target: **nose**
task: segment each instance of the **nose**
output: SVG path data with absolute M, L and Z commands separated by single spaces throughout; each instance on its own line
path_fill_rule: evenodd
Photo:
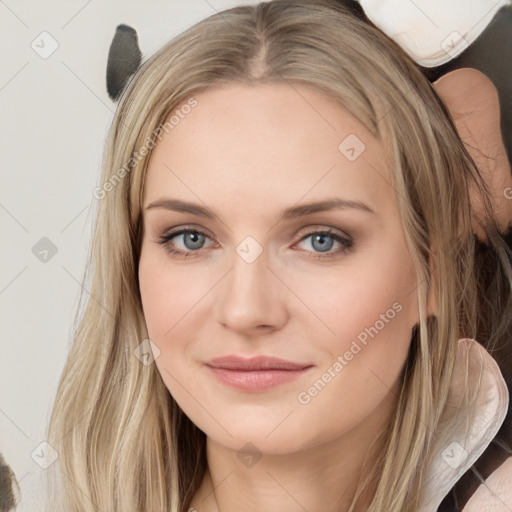
M 252 261 L 237 253 L 233 255 L 232 268 L 218 288 L 219 293 L 217 299 L 217 319 L 225 327 L 240 334 L 253 335 L 282 328 L 288 318 L 287 303 L 287 288 L 269 266 L 268 252 L 264 251 Z

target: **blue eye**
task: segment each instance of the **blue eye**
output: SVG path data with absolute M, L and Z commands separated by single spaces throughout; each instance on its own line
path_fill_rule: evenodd
M 179 255 L 185 257 L 187 257 L 194 252 L 198 252 L 198 250 L 203 248 L 202 246 L 206 238 L 210 238 L 206 234 L 198 230 L 186 229 L 179 229 L 181 230 L 174 231 L 160 237 L 159 243 L 165 246 L 166 250 L 172 254 Z M 185 246 L 185 250 L 176 249 L 170 242 L 178 237 L 183 236 L 183 243 Z
M 310 238 L 311 238 L 311 246 L 321 252 L 318 253 L 314 252 L 310 257 L 317 259 L 332 258 L 342 253 L 346 253 L 351 248 L 353 244 L 352 240 L 347 237 L 334 233 L 330 230 L 325 231 L 316 231 L 308 234 L 300 240 L 302 242 Z M 335 242 L 341 244 L 342 248 L 334 252 L 330 252 Z
M 206 233 L 195 229 L 187 229 L 183 228 L 171 232 L 159 237 L 157 243 L 162 244 L 170 254 L 183 258 L 194 257 L 204 248 L 204 244 L 207 239 L 212 240 Z M 353 243 L 351 239 L 345 236 L 332 232 L 332 230 L 321 230 L 310 232 L 299 240 L 298 244 L 312 237 L 311 243 L 314 250 L 305 250 L 310 253 L 309 257 L 316 259 L 326 259 L 334 257 L 347 252 L 352 247 Z M 185 249 L 176 249 L 174 240 L 180 237 L 182 237 L 182 243 Z M 335 243 L 341 244 L 341 249 L 334 251 L 330 251 Z

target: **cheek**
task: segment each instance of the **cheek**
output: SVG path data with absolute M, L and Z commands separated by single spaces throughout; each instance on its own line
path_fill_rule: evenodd
M 159 351 L 155 364 L 167 388 L 178 403 L 188 411 L 187 405 L 191 398 L 185 390 L 194 390 L 194 374 L 184 361 L 189 362 L 189 348 L 198 334 L 195 319 L 204 312 L 206 295 L 213 285 L 211 276 L 206 275 L 206 271 L 197 267 L 197 272 L 181 270 L 174 265 L 172 269 L 165 251 L 143 247 L 139 264 L 139 283 L 144 316 L 149 338 Z
M 362 424 L 369 415 L 373 417 L 370 423 L 385 421 L 395 397 L 399 394 L 400 376 L 410 348 L 411 330 L 407 317 L 411 312 L 411 306 L 406 300 L 406 294 L 401 296 L 383 287 L 377 292 L 375 286 L 370 286 L 367 295 L 356 295 L 349 301 L 342 295 L 336 297 L 336 311 L 325 317 L 336 334 L 317 335 L 315 339 L 318 350 L 323 352 L 321 362 L 316 372 L 297 389 L 294 397 L 297 425 L 297 430 L 302 420 L 310 422 L 311 436 L 319 428 L 327 438 L 333 438 Z M 361 289 L 361 281 L 354 287 L 354 292 Z
M 171 266 L 168 257 L 163 249 L 145 248 L 143 245 L 139 266 L 139 282 L 144 315 L 149 336 L 152 340 L 158 344 L 188 315 L 204 300 L 210 290 L 217 280 L 205 266 L 198 265 L 193 269 L 184 270 L 175 265 Z
M 409 350 L 412 330 L 417 314 L 417 301 L 415 291 L 415 276 L 413 263 L 398 254 L 392 254 L 386 259 L 376 256 L 359 262 L 352 268 L 349 264 L 324 279 L 318 274 L 302 281 L 297 288 L 297 294 L 303 297 L 321 323 L 312 314 L 309 321 L 304 321 L 304 329 L 310 333 L 308 338 L 313 340 L 321 356 L 321 365 L 309 385 L 314 386 L 318 378 L 328 383 L 329 391 L 321 392 L 323 398 L 313 398 L 321 408 L 329 406 L 329 401 L 334 400 L 353 411 L 363 412 L 377 405 L 397 381 Z M 317 389 L 305 390 L 304 402 L 317 396 Z M 322 384 L 318 384 L 318 390 L 323 390 Z
M 325 269 L 320 272 L 302 275 L 300 279 L 295 278 L 294 291 L 309 308 L 312 314 L 308 314 L 310 327 L 315 325 L 321 336 L 317 336 L 325 349 L 332 353 L 349 349 L 352 341 L 357 338 L 363 346 L 370 339 L 381 339 L 381 344 L 393 341 L 398 333 L 410 331 L 414 323 L 416 302 L 414 269 L 411 262 L 398 254 L 392 255 L 385 259 L 375 253 L 367 256 L 364 260 L 355 258 L 336 269 L 334 267 Z M 295 310 L 297 317 L 300 310 Z M 293 279 L 290 274 L 287 279 Z

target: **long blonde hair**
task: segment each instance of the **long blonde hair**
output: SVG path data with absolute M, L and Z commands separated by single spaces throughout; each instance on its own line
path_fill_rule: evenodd
M 143 365 L 133 352 L 148 337 L 138 286 L 138 263 L 142 238 L 141 204 L 148 161 L 158 132 L 172 113 L 209 86 L 235 82 L 250 84 L 278 82 L 309 84 L 333 96 L 385 144 L 407 243 L 416 267 L 419 322 L 403 372 L 403 386 L 387 431 L 383 433 L 377 460 L 360 483 L 351 511 L 365 487 L 375 488 L 369 512 L 411 512 L 417 510 L 433 443 L 442 433 L 436 430 L 446 399 L 455 356 L 457 338 L 487 334 L 479 341 L 489 346 L 505 333 L 503 309 L 509 306 L 511 276 L 508 256 L 496 230 L 489 228 L 489 245 L 498 256 L 493 279 L 504 293 L 486 298 L 493 306 L 484 308 L 477 270 L 468 191 L 471 185 L 485 194 L 485 187 L 445 108 L 417 66 L 392 40 L 350 9 L 333 0 L 278 0 L 227 10 L 207 18 L 173 39 L 142 65 L 123 92 L 107 139 L 100 186 L 97 190 L 97 216 L 85 279 L 87 295 L 81 293 L 82 317 L 77 317 L 73 342 L 60 382 L 49 426 L 48 441 L 59 453 L 48 484 L 54 491 L 49 507 L 52 512 L 141 511 L 186 511 L 206 470 L 205 436 L 181 411 L 162 381 L 155 364 Z M 434 317 L 427 317 L 426 297 L 434 289 L 439 313 Z M 487 198 L 488 216 L 493 215 Z

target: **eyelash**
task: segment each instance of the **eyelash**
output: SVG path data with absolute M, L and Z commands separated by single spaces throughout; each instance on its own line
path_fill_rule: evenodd
M 326 235 L 329 237 L 342 244 L 342 248 L 334 252 L 318 253 L 314 256 L 308 256 L 308 257 L 319 260 L 324 260 L 333 258 L 339 255 L 349 252 L 353 245 L 353 240 L 335 233 L 334 234 L 332 229 L 328 229 L 326 230 L 319 230 L 310 232 L 301 238 L 297 243 L 301 242 L 310 237 L 316 235 Z M 211 238 L 201 230 L 189 228 L 181 228 L 158 237 L 157 243 L 163 245 L 167 251 L 173 255 L 186 258 L 195 253 L 199 253 L 201 249 L 194 251 L 184 251 L 173 248 L 170 243 L 172 239 L 183 234 L 191 233 L 203 235 L 208 238 Z M 305 251 L 309 253 L 314 251 Z

